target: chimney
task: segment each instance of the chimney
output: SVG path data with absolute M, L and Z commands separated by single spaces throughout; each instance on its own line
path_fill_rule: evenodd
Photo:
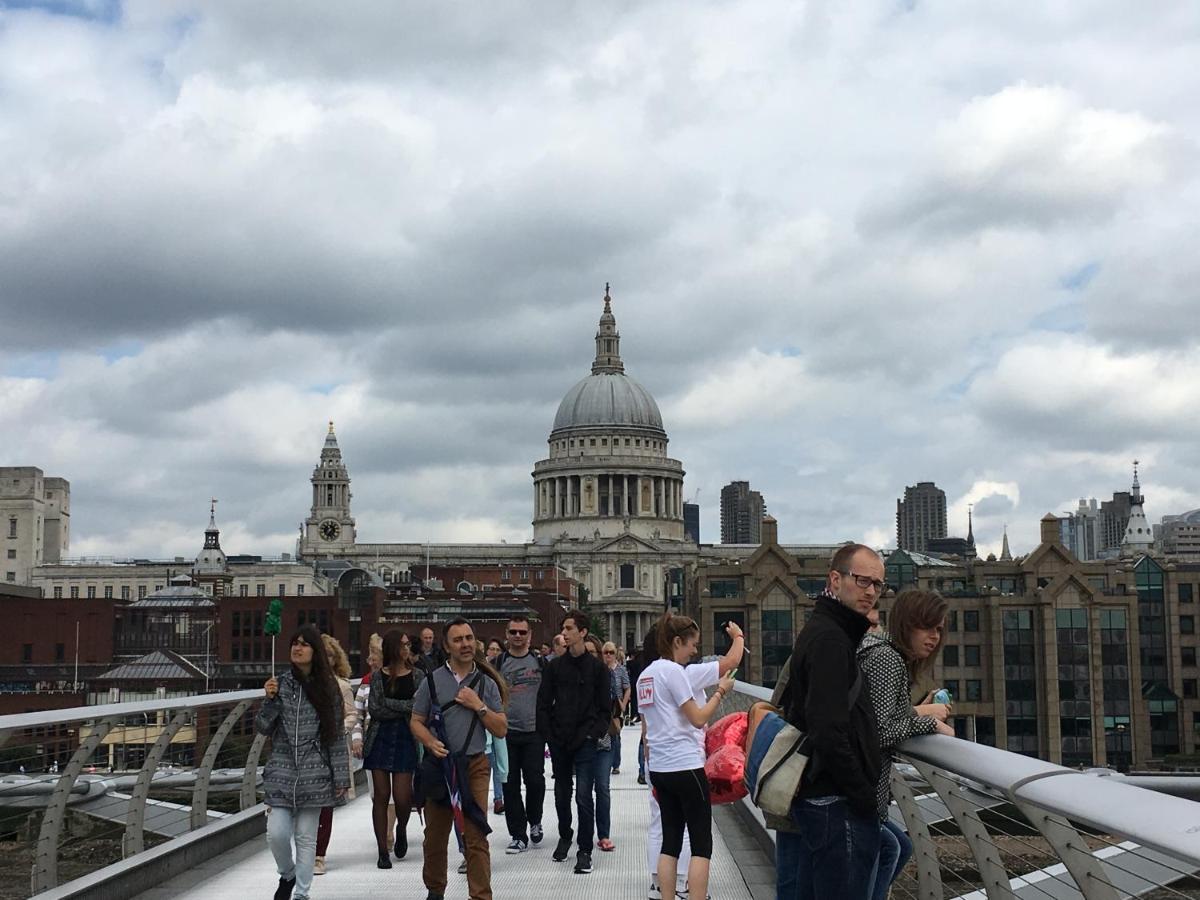
M 762 521 L 761 530 L 761 545 L 773 545 L 778 543 L 778 535 L 777 520 L 769 515 L 765 515 Z
M 1060 519 L 1051 513 L 1047 513 L 1041 520 L 1041 543 L 1046 544 L 1061 543 L 1061 530 Z

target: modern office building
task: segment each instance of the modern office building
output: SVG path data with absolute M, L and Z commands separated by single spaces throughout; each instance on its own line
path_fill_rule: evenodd
M 897 526 L 897 545 L 899 549 L 925 552 L 929 550 L 928 541 L 947 537 L 947 506 L 945 493 L 932 482 L 919 482 L 915 485 L 906 487 L 903 498 L 897 500 L 896 522 Z
M 760 492 L 751 490 L 748 481 L 733 481 L 722 488 L 720 498 L 721 520 L 721 544 L 759 544 L 762 538 L 762 521 L 766 511 L 766 505 Z

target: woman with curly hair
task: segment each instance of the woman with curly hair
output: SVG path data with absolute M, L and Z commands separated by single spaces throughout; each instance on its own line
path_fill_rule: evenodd
M 329 634 L 322 634 L 324 649 L 341 693 L 343 706 L 345 738 L 348 742 L 358 723 L 358 718 L 353 689 L 349 680 L 351 672 L 348 657 L 338 641 Z M 326 854 L 332 834 L 333 805 L 322 808 L 318 829 L 314 875 L 323 875 L 326 871 Z M 353 765 L 350 764 L 350 787 L 347 795 L 349 800 L 354 798 Z
M 318 630 L 310 624 L 297 629 L 290 641 L 290 669 L 264 683 L 266 699 L 255 719 L 255 732 L 271 737 L 271 753 L 263 770 L 264 800 L 269 809 L 267 839 L 277 865 L 280 880 L 274 897 L 279 900 L 308 899 L 313 873 L 319 820 L 322 808 L 344 802 L 350 786 L 348 753 L 345 739 L 343 701 Z

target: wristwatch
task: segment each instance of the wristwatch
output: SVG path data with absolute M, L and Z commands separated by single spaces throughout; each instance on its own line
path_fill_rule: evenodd
M 482 705 L 477 711 L 477 713 L 481 719 L 489 712 L 489 708 L 485 705 Z

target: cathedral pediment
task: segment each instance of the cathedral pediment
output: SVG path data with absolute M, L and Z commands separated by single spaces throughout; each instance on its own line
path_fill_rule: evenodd
M 659 553 L 663 552 L 663 548 L 659 545 L 648 539 L 640 537 L 631 533 L 626 533 L 612 538 L 601 539 L 593 544 L 591 548 L 593 552 L 606 552 L 635 553 L 646 552 Z

